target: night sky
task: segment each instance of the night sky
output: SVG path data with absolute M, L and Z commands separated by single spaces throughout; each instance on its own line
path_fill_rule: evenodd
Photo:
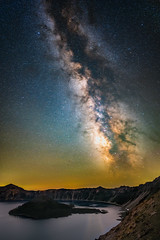
M 100 186 L 105 187 L 114 187 L 122 185 L 137 185 L 153 179 L 160 175 L 160 1 L 155 0 L 30 0 L 0 0 L 0 124 L 0 185 L 13 183 L 28 189 L 95 187 Z

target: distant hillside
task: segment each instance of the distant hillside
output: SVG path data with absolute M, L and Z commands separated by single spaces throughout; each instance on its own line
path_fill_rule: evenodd
M 36 193 L 35 191 L 27 191 L 20 187 L 16 186 L 12 184 L 8 184 L 8 185 L 1 187 L 0 188 L 0 201 L 20 201 L 33 199 L 35 197 Z
M 38 197 L 48 197 L 54 200 L 73 200 L 100 201 L 104 201 L 110 203 L 118 204 L 128 208 L 131 208 L 137 205 L 141 201 L 151 194 L 152 194 L 160 190 L 160 176 L 153 181 L 143 184 L 136 187 L 132 187 L 122 186 L 118 188 L 111 189 L 107 189 L 102 187 L 94 188 L 71 189 L 51 189 L 43 191 L 28 191 L 16 186 L 12 184 L 2 187 L 0 187 L 0 201 L 14 201 L 31 200 Z
M 100 237 L 98 240 L 139 240 L 137 239 L 144 240 L 159 240 L 160 238 L 160 191 L 156 192 L 158 193 L 151 194 L 151 196 L 149 196 L 130 211 L 129 212 L 127 216 L 123 219 L 121 223 L 114 228 L 112 229 L 106 234 Z

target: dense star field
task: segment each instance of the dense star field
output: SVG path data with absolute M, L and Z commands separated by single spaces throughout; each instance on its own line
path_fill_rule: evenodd
M 58 188 L 63 187 L 70 188 L 99 186 L 112 187 L 123 185 L 136 185 L 152 179 L 159 175 L 160 169 L 160 49 L 160 2 L 155 0 L 29 0 L 0 0 L 0 7 L 0 92 L 0 131 L 1 135 L 0 142 L 0 179 L 1 185 L 11 182 L 29 189 Z

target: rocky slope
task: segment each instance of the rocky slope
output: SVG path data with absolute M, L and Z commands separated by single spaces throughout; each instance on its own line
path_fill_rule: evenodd
M 137 205 L 137 204 L 148 196 L 160 190 L 160 176 L 153 181 L 154 182 L 149 182 L 145 184 L 140 185 L 136 187 L 130 187 L 124 186 L 117 188 L 112 189 L 108 189 L 100 187 L 96 188 L 69 189 L 53 189 L 42 191 L 28 191 L 16 186 L 12 184 L 2 187 L 0 187 L 0 201 L 13 201 L 30 200 L 39 197 L 47 197 L 51 198 L 55 200 L 70 200 L 103 201 L 117 204 L 122 205 L 127 208 L 131 208 Z
M 122 221 L 119 225 L 112 229 L 106 234 L 105 235 L 100 237 L 99 240 L 133 240 L 137 239 L 144 240 L 156 240 L 160 239 L 160 191 L 156 192 L 158 193 L 153 193 L 140 203 L 131 210 L 128 213 L 128 214 Z

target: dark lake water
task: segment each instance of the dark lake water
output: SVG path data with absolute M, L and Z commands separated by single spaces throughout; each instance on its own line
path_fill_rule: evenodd
M 22 218 L 11 216 L 8 214 L 9 210 L 10 210 L 23 203 L 8 203 L 0 202 L 0 240 L 94 240 L 100 236 L 100 235 L 105 233 L 115 226 L 119 223 L 118 219 L 120 214 L 120 207 L 112 205 L 104 205 L 95 203 L 91 206 L 101 209 L 107 210 L 109 212 L 105 214 L 76 214 L 66 217 L 56 219 L 38 220 L 34 220 Z

